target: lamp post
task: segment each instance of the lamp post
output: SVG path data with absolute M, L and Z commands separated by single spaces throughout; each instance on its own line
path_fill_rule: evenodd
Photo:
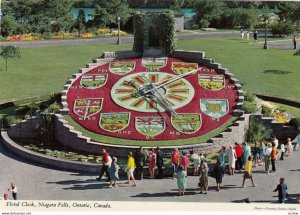
M 264 49 L 268 49 L 267 38 L 267 28 L 268 20 L 266 17 L 265 22 L 265 41 L 263 49 L 264 47 Z
M 120 38 L 120 19 L 122 18 L 118 17 L 117 16 L 118 28 L 118 34 L 117 45 L 119 45 L 121 43 Z

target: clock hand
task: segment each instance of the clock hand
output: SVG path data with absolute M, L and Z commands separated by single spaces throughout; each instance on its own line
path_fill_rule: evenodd
M 144 94 L 145 92 L 145 94 L 150 92 L 151 91 L 155 91 L 153 90 L 158 89 L 173 82 L 182 78 L 198 71 L 198 69 L 194 70 L 193 70 L 189 72 L 182 74 L 171 79 L 166 82 L 153 87 L 153 89 L 149 89 L 143 92 Z
M 159 102 L 162 107 L 171 113 L 171 115 L 173 115 L 177 116 L 177 113 L 173 109 L 168 103 L 166 100 L 161 94 L 155 87 L 151 81 L 144 75 L 141 77 L 145 78 L 145 80 L 149 83 L 150 87 L 149 91 L 152 95 L 156 97 L 158 102 Z

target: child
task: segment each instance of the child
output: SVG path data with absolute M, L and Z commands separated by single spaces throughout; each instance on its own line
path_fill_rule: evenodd
M 117 183 L 116 182 L 118 179 L 119 181 L 119 176 L 118 172 L 120 168 L 117 163 L 117 159 L 118 158 L 114 157 L 113 156 L 111 165 L 108 170 L 111 178 L 109 188 L 112 188 L 114 185 L 114 187 L 118 187 Z
M 12 195 L 14 200 L 17 200 L 17 189 L 16 182 L 11 182 L 11 186 L 8 190 L 8 191 L 12 191 Z
M 293 147 L 292 145 L 291 138 L 288 138 L 287 141 L 287 156 L 291 156 Z
M 285 203 L 286 195 L 287 197 L 287 186 L 284 182 L 285 179 L 284 178 L 280 178 L 280 182 L 277 186 L 275 190 L 272 192 L 276 192 L 278 191 L 279 204 L 280 203 Z
M 187 174 L 186 171 L 184 171 L 183 167 L 180 165 L 178 168 L 177 174 L 176 178 L 177 176 L 177 180 L 178 190 L 179 188 L 178 194 L 179 196 L 184 195 L 186 187 L 186 178 Z

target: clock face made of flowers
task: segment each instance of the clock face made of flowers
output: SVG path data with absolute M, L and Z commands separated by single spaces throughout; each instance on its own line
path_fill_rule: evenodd
M 94 68 L 76 77 L 69 88 L 67 94 L 67 103 L 71 117 L 84 128 L 95 133 L 109 137 L 140 141 L 157 141 L 196 138 L 208 133 L 223 125 L 231 119 L 234 108 L 237 104 L 238 92 L 234 83 L 224 75 L 213 69 L 209 69 L 197 63 L 189 62 L 176 58 L 134 58 L 130 59 L 116 60 Z

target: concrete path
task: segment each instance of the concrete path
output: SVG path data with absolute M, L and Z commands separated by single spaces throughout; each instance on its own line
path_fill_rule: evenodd
M 209 177 L 209 183 L 210 189 L 207 195 L 203 194 L 199 194 L 199 190 L 197 187 L 198 177 L 194 176 L 188 176 L 187 190 L 185 196 L 176 196 L 177 188 L 176 180 L 170 178 L 166 178 L 161 180 L 155 179 L 145 179 L 138 182 L 138 187 L 133 188 L 129 185 L 125 184 L 126 180 L 124 178 L 120 181 L 119 188 L 109 188 L 106 182 L 99 182 L 95 180 L 96 175 L 82 173 L 68 172 L 47 168 L 23 159 L 19 159 L 16 155 L 10 152 L 0 143 L 0 167 L 1 171 L 0 180 L 0 193 L 8 193 L 7 188 L 11 181 L 17 181 L 19 200 L 92 200 L 115 201 L 157 201 L 161 202 L 165 201 L 174 202 L 234 202 L 238 203 L 243 202 L 245 198 L 249 198 L 252 202 L 263 203 L 276 203 L 277 199 L 277 193 L 271 192 L 276 186 L 280 177 L 285 177 L 290 195 L 293 198 L 297 197 L 300 192 L 299 180 L 300 176 L 300 168 L 299 164 L 300 158 L 300 151 L 295 152 L 291 157 L 286 157 L 284 161 L 277 161 L 277 173 L 264 174 L 262 166 L 254 168 L 254 177 L 257 187 L 252 187 L 250 181 L 246 181 L 246 188 L 240 188 L 242 181 L 242 174 L 240 173 L 233 176 L 225 175 L 223 182 L 223 189 L 219 192 L 215 192 L 215 180 Z
M 11 45 L 21 47 L 50 47 L 54 46 L 85 45 L 89 45 L 110 44 L 116 44 L 117 42 L 117 37 L 106 37 L 108 38 L 102 37 L 104 38 L 86 39 L 77 39 L 69 40 L 71 39 L 59 40 L 54 40 L 32 41 L 10 42 L 0 42 L 0 46 L 4 46 Z M 230 31 L 228 32 L 209 32 L 201 33 L 199 32 L 187 34 L 178 34 L 176 38 L 180 40 L 185 39 L 208 38 L 213 37 L 223 37 L 234 36 L 239 35 L 239 32 L 235 31 Z M 133 43 L 133 37 L 129 37 L 125 36 L 127 37 L 120 37 L 121 43 Z
M 268 45 L 269 48 L 285 50 L 291 50 L 295 51 L 294 48 L 293 42 L 292 39 L 287 39 L 289 40 L 281 40 L 271 41 L 267 41 Z M 297 41 L 297 50 L 299 50 L 300 46 L 300 39 L 295 40 Z M 260 46 L 263 47 L 265 42 L 263 41 L 259 42 L 256 44 Z

